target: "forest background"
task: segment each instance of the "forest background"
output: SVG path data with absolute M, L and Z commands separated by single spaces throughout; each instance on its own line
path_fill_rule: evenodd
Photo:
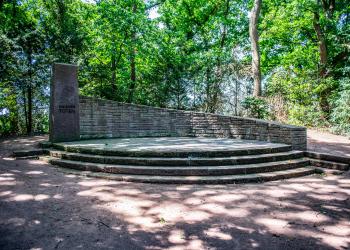
M 327 129 L 337 133 L 350 135 L 350 2 L 344 0 L 147 0 L 0 0 L 0 135 L 44 133 L 48 131 L 48 114 L 51 68 L 53 62 L 79 64 L 79 85 L 81 94 L 123 102 L 232 115 L 247 116 L 312 127 Z M 260 93 L 256 92 L 257 76 L 252 65 L 252 41 L 250 31 L 254 13 L 256 17 L 256 29 L 258 36 L 255 40 L 259 57 Z

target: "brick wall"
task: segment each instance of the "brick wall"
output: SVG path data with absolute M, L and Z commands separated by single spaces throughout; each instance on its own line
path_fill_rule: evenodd
M 223 137 L 258 140 L 273 142 L 278 142 L 292 145 L 293 149 L 306 150 L 306 129 L 302 127 L 293 126 L 261 120 L 196 112 L 158 108 L 140 105 L 121 103 L 112 101 L 80 96 L 80 134 L 82 139 L 95 138 L 124 137 L 167 136 L 189 136 L 212 137 Z

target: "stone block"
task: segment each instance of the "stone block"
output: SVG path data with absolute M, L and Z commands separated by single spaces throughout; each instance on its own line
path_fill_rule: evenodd
M 52 142 L 58 142 L 80 140 L 79 97 L 77 75 L 77 71 L 78 69 L 76 65 L 63 64 L 59 63 L 54 63 L 52 70 L 51 92 L 50 105 L 50 113 L 49 117 L 50 121 L 50 133 L 49 140 Z

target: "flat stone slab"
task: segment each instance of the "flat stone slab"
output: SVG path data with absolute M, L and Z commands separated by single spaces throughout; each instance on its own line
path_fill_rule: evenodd
M 146 151 L 163 153 L 161 152 L 198 152 L 221 151 L 249 150 L 284 147 L 289 145 L 283 144 L 251 140 L 230 139 L 220 138 L 206 138 L 176 137 L 155 137 L 150 138 L 131 138 L 109 139 L 105 139 L 85 140 L 61 143 L 56 143 L 56 145 L 67 147 L 87 148 L 101 150 L 106 150 L 110 151 L 114 150 L 131 152 Z

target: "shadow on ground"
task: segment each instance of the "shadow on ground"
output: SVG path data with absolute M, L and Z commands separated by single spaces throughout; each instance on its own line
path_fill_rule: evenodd
M 349 174 L 337 176 L 321 176 L 317 175 L 285 181 L 280 181 L 261 184 L 237 185 L 160 185 L 119 182 L 79 177 L 62 173 L 52 166 L 36 160 L 28 160 L 14 161 L 3 154 L 0 161 L 0 249 L 187 249 L 346 249 L 350 247 L 350 181 Z

